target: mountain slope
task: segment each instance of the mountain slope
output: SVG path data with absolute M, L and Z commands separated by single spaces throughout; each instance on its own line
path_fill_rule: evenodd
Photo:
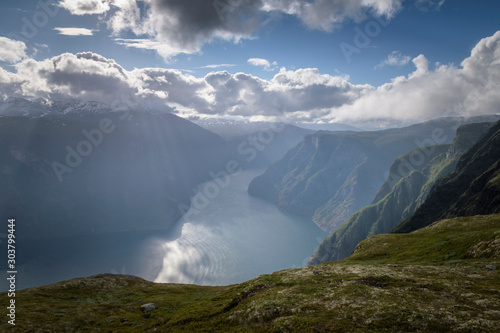
M 73 235 L 141 229 L 167 228 L 182 216 L 179 204 L 189 205 L 193 187 L 210 177 L 209 172 L 223 170 L 230 159 L 225 142 L 220 137 L 172 114 L 154 114 L 141 111 L 128 111 L 125 118 L 123 112 L 113 112 L 108 108 L 101 112 L 87 114 L 83 111 L 71 115 L 47 115 L 35 118 L 6 116 L 0 117 L 0 215 L 6 218 L 14 217 L 19 220 L 18 233 L 22 239 L 59 237 Z
M 446 177 L 438 181 L 431 190 L 426 201 L 418 208 L 414 215 L 405 221 L 394 230 L 398 232 L 410 232 L 426 226 L 438 219 L 483 214 L 490 214 L 500 212 L 500 159 L 500 121 L 494 126 L 458 161 L 456 170 Z
M 450 143 L 455 136 L 455 131 L 458 126 L 465 123 L 497 119 L 477 117 L 473 119 L 464 119 L 452 118 L 436 120 L 404 128 L 373 132 L 321 132 L 308 136 L 281 159 L 272 164 L 263 174 L 252 181 L 249 187 L 249 193 L 274 203 L 281 209 L 288 212 L 313 218 L 316 224 L 328 232 L 332 232 L 355 212 L 370 203 L 386 179 L 384 174 L 397 157 L 419 146 L 434 144 Z
M 362 242 L 351 257 L 343 260 L 300 269 L 292 269 L 261 276 L 245 283 L 224 287 L 210 287 L 174 284 L 156 284 L 131 276 L 109 274 L 70 280 L 47 286 L 16 291 L 16 327 L 11 327 L 5 319 L 0 324 L 0 330 L 47 332 L 58 331 L 94 331 L 98 328 L 104 331 L 137 332 L 227 332 L 236 331 L 273 332 L 323 332 L 328 331 L 351 332 L 496 332 L 500 321 L 500 271 L 490 269 L 500 265 L 500 215 L 490 215 L 441 221 L 411 234 L 394 234 L 374 236 Z M 141 304 L 154 302 L 156 309 L 145 314 L 140 311 Z M 7 292 L 0 296 L 7 298 Z
M 370 236 L 391 231 L 396 226 L 403 220 L 413 214 L 418 206 L 425 200 L 433 183 L 439 178 L 445 176 L 455 169 L 459 157 L 464 154 L 494 123 L 478 123 L 465 125 L 457 129 L 457 135 L 451 145 L 440 145 L 418 148 L 397 158 L 393 163 L 390 169 L 388 178 L 375 197 L 372 204 L 355 213 L 326 239 L 321 244 L 309 261 L 308 265 L 315 265 L 323 262 L 342 259 L 350 255 L 358 243 Z

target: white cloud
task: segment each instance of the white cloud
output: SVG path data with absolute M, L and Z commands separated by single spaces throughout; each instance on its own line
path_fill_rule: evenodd
M 109 103 L 122 94 L 133 95 L 138 91 L 133 82 L 133 78 L 129 77 L 126 71 L 114 61 L 90 52 L 74 54 L 65 53 L 55 57 L 41 61 L 36 61 L 32 59 L 27 59 L 16 65 L 18 79 L 21 83 L 18 93 L 25 96 L 52 98 L 60 96 L 99 101 Z
M 410 78 L 412 78 L 424 75 L 424 74 L 428 73 L 429 69 L 429 63 L 426 57 L 422 54 L 420 54 L 420 55 L 413 59 L 412 60 L 413 64 L 415 65 L 416 69 L 410 76 Z
M 212 90 L 210 94 L 213 98 L 213 113 L 228 115 L 237 115 L 250 117 L 259 115 L 264 116 L 280 116 L 297 112 L 308 113 L 312 116 L 317 115 L 325 115 L 330 108 L 352 102 L 367 91 L 374 88 L 368 85 L 354 85 L 348 82 L 348 78 L 320 74 L 317 69 L 301 69 L 294 71 L 288 71 L 283 68 L 270 80 L 266 80 L 244 73 L 231 74 L 227 72 L 219 72 L 209 73 L 204 80 L 211 86 Z
M 73 36 L 92 36 L 93 34 L 93 30 L 84 28 L 77 28 L 69 27 L 67 28 L 57 27 L 53 29 L 57 31 L 62 35 Z
M 207 65 L 199 67 L 197 68 L 204 69 L 213 69 L 227 67 L 234 67 L 237 65 L 235 64 L 209 64 L 211 65 Z
M 277 65 L 278 65 L 276 61 L 272 62 L 272 63 L 269 61 L 265 59 L 259 58 L 249 58 L 247 62 L 252 65 L 255 66 L 260 66 L 264 68 L 265 70 L 269 71 L 273 71 L 275 70 Z
M 69 11 L 72 15 L 77 15 L 102 14 L 110 10 L 109 1 L 103 0 L 63 0 L 59 2 L 59 6 Z
M 326 119 L 333 121 L 338 121 L 375 123 L 379 121 L 387 120 L 410 123 L 443 116 L 468 116 L 484 114 L 495 114 L 500 112 L 500 54 L 500 31 L 492 36 L 482 39 L 473 49 L 470 56 L 461 63 L 461 67 L 450 65 L 436 65 L 435 70 L 429 70 L 429 61 L 421 54 L 413 60 L 416 70 L 407 77 L 399 77 L 356 100 L 355 102 L 332 110 Z
M 4 62 L 14 63 L 22 60 L 27 57 L 25 52 L 26 50 L 26 46 L 24 42 L 19 41 L 11 39 L 4 37 L 0 37 L 0 61 L 6 61 Z
M 411 59 L 411 57 L 403 55 L 398 51 L 393 51 L 387 58 L 379 64 L 374 67 L 374 69 L 383 68 L 381 67 L 388 66 L 403 66 L 408 64 Z
M 171 45 L 148 39 L 131 39 L 115 38 L 116 43 L 125 47 L 130 48 L 144 49 L 153 50 L 157 52 L 161 56 L 166 59 L 169 59 L 173 55 L 182 53 L 187 54 L 193 53 L 189 50 L 175 47 Z
M 201 78 L 175 69 L 145 68 L 127 71 L 113 60 L 91 52 L 73 54 L 67 53 L 41 61 L 26 59 L 14 65 L 15 73 L 0 69 L 0 96 L 19 96 L 33 98 L 70 97 L 109 103 L 123 96 L 131 96 L 138 102 L 181 111 L 185 114 L 198 115 L 203 114 L 268 119 L 275 117 L 297 121 L 322 122 L 346 122 L 360 125 L 379 126 L 413 123 L 443 116 L 465 116 L 498 113 L 500 109 L 500 31 L 492 36 L 482 39 L 460 66 L 436 64 L 432 70 L 424 54 L 414 58 L 415 71 L 406 76 L 396 77 L 390 82 L 377 87 L 350 83 L 348 76 L 335 76 L 320 73 L 318 69 L 309 68 L 294 70 L 281 69 L 273 78 L 268 80 L 244 73 L 232 74 L 226 71 L 214 71 Z

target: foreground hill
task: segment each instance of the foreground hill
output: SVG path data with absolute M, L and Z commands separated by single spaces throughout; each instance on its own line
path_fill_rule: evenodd
M 500 324 L 500 271 L 495 269 L 500 266 L 500 214 L 444 220 L 410 234 L 385 234 L 372 237 L 360 243 L 353 255 L 345 260 L 299 269 L 292 269 L 261 276 L 245 283 L 224 287 L 209 287 L 173 284 L 155 284 L 132 276 L 104 275 L 75 279 L 47 286 L 16 292 L 16 327 L 10 327 L 6 320 L 0 322 L 0 330 L 18 332 L 88 331 L 153 332 L 248 332 L 320 332 L 328 331 L 351 332 L 423 332 L 495 332 Z M 153 302 L 157 309 L 143 314 L 140 309 L 141 304 Z
M 437 145 L 418 148 L 397 158 L 393 163 L 390 169 L 388 178 L 375 197 L 372 203 L 354 214 L 327 238 L 321 244 L 309 261 L 309 265 L 315 265 L 323 262 L 342 259 L 350 255 L 358 243 L 370 236 L 389 232 L 402 221 L 412 215 L 420 204 L 424 202 L 432 186 L 436 180 L 447 175 L 454 170 L 460 157 L 473 145 L 477 142 L 480 138 L 494 123 L 478 123 L 464 125 L 457 129 L 457 135 L 451 145 Z
M 249 193 L 274 203 L 282 210 L 299 215 L 312 217 L 315 223 L 327 232 L 332 232 L 354 213 L 370 203 L 386 179 L 386 172 L 397 157 L 421 146 L 451 143 L 455 135 L 456 128 L 462 124 L 467 123 L 496 120 L 496 117 L 477 117 L 468 119 L 450 118 L 435 120 L 405 128 L 395 129 L 373 132 L 321 132 L 308 136 L 281 159 L 272 164 L 262 175 L 253 180 L 249 186 Z
M 446 177 L 439 180 L 431 190 L 426 201 L 418 208 L 415 214 L 398 226 L 394 231 L 403 233 L 414 231 L 429 224 L 438 219 L 463 216 L 470 216 L 480 214 L 500 213 L 500 121 L 494 126 L 459 160 L 456 170 Z

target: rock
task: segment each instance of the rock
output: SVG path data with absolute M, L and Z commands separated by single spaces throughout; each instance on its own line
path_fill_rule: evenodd
M 141 311 L 145 313 L 147 313 L 147 312 L 155 310 L 156 308 L 154 303 L 149 303 L 141 305 Z
M 493 265 L 486 265 L 485 268 L 487 268 L 491 270 L 497 270 L 497 267 Z

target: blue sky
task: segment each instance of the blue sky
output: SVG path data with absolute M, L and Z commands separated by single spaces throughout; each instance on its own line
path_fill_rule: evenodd
M 29 1 L 1 1 L 0 36 L 25 43 L 24 53 L 14 56 L 4 55 L 0 64 L 4 70 L 17 76 L 9 78 L 9 83 L 16 83 L 3 88 L 3 98 L 13 94 L 29 97 L 50 98 L 67 94 L 76 98 L 100 98 L 95 90 L 79 94 L 75 86 L 63 86 L 70 81 L 54 83 L 53 88 L 30 87 L 22 83 L 21 71 L 36 63 L 39 73 L 44 73 L 43 62 L 66 53 L 77 55 L 83 52 L 95 54 L 118 65 L 134 77 L 118 84 L 132 89 L 132 94 L 151 97 L 152 91 L 161 104 L 184 115 L 260 117 L 280 113 L 308 122 L 362 121 L 364 111 L 368 119 L 373 118 L 362 99 L 375 94 L 385 84 L 390 84 L 400 76 L 416 85 L 415 60 L 419 55 L 428 78 L 444 71 L 455 72 L 484 38 L 493 38 L 500 27 L 500 2 L 492 0 L 469 1 L 461 0 L 361 0 L 352 1 L 327 0 L 151 0 L 143 1 L 121 0 L 27 0 Z M 145 93 L 136 84 L 138 69 L 155 68 L 164 70 L 163 79 L 155 72 L 155 85 Z M 223 86 L 215 87 L 210 79 L 216 71 L 228 71 Z M 286 81 L 291 94 L 303 94 L 301 99 L 277 93 L 285 88 L 275 86 Z M 388 111 L 374 118 L 394 118 L 399 121 L 416 121 L 410 117 L 395 117 Z M 165 90 L 165 79 L 171 86 L 182 81 L 175 90 L 179 98 L 172 98 L 172 91 Z M 173 69 L 182 71 L 173 79 L 164 73 Z M 446 112 L 446 103 L 440 100 L 437 115 Z M 350 119 L 346 116 L 356 103 L 357 116 Z M 238 87 L 238 94 L 229 95 L 231 84 Z M 448 101 L 450 109 L 466 100 Z M 298 79 L 303 90 L 292 89 L 289 82 L 297 85 Z M 105 71 L 92 77 L 102 79 L 109 73 Z M 257 79 L 253 82 L 237 73 L 243 73 Z M 418 120 L 431 118 L 434 114 L 419 115 Z M 256 98 L 267 102 L 264 106 L 256 102 Z M 475 112 L 490 113 L 495 111 L 482 109 Z M 312 100 L 319 101 L 317 105 L 307 105 Z M 14 44 L 5 44 L 5 52 Z M 346 57 L 345 50 L 355 51 Z M 456 89 L 467 89 L 458 83 Z M 387 102 L 388 108 L 397 102 Z M 274 109 L 268 108 L 268 104 L 275 104 Z M 359 31 L 369 34 L 360 37 Z

